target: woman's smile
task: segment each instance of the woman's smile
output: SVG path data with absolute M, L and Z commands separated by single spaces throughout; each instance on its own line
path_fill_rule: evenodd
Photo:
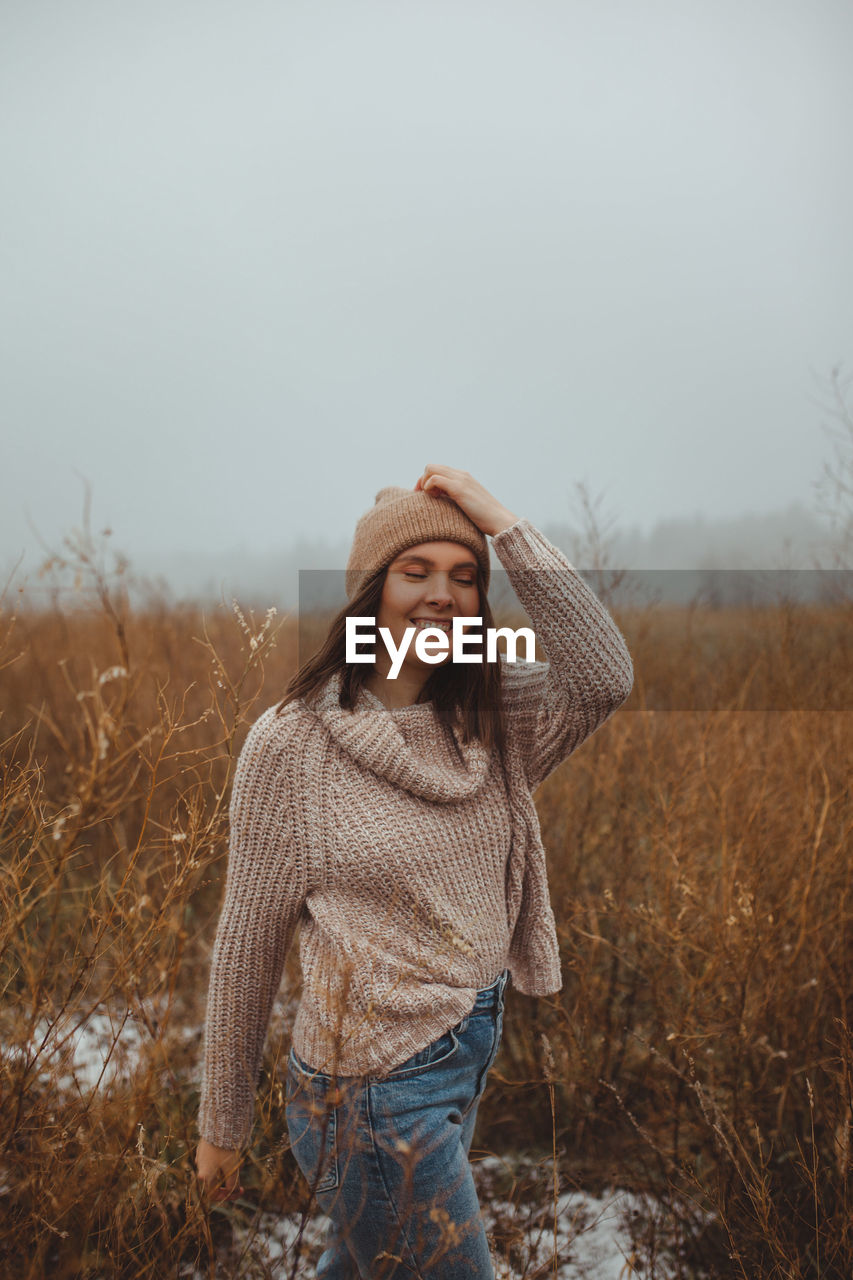
M 425 629 L 429 627 L 437 627 L 449 633 L 452 625 L 452 618 L 440 618 L 442 619 L 417 617 L 409 620 L 419 629 Z

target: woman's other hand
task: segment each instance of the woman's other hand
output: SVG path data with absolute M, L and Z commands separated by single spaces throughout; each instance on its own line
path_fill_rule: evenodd
M 236 1198 L 243 1193 L 244 1189 L 239 1180 L 240 1152 L 217 1147 L 203 1139 L 199 1142 L 196 1154 L 196 1162 L 199 1182 L 202 1189 L 212 1202 L 221 1202 Z
M 467 472 L 445 466 L 428 464 L 414 486 L 415 490 L 420 490 L 438 497 L 446 496 L 454 501 L 484 534 L 494 536 L 515 523 L 519 518 L 500 503 Z

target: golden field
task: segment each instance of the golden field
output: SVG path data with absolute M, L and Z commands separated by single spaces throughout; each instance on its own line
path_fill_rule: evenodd
M 637 1231 L 628 1276 L 847 1277 L 853 1274 L 851 1159 L 853 932 L 851 877 L 853 814 L 853 605 L 831 606 L 780 605 L 762 610 L 640 607 L 614 611 L 635 661 L 635 687 L 629 703 L 543 785 L 537 796 L 563 953 L 564 989 L 536 1002 L 509 989 L 504 1039 L 480 1113 L 474 1151 L 527 1151 L 543 1158 L 540 1183 L 513 1191 L 547 1212 L 557 1189 L 620 1187 L 649 1194 L 656 1211 Z M 249 723 L 280 695 L 297 659 L 297 622 L 225 608 L 129 607 L 122 584 L 95 574 L 85 607 L 39 610 L 6 601 L 0 619 L 0 835 L 2 995 L 0 1017 L 0 1261 L 10 1277 L 299 1276 L 298 1249 L 273 1272 L 241 1230 L 259 1208 L 274 1214 L 308 1209 L 308 1191 L 289 1152 L 282 1104 L 284 1059 L 299 990 L 298 948 L 288 956 L 282 1003 L 268 1043 L 246 1171 L 247 1201 L 213 1208 L 199 1197 L 193 1167 L 197 1084 L 207 971 L 226 863 L 230 777 Z M 101 1029 L 101 1077 L 75 1069 L 74 1046 L 87 1027 Z M 494 1246 L 522 1275 L 552 1274 L 525 1268 L 509 1224 Z

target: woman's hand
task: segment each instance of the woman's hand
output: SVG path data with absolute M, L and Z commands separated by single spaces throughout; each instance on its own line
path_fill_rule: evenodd
M 444 466 L 428 464 L 414 486 L 415 490 L 421 490 L 439 497 L 446 496 L 453 500 L 485 535 L 494 536 L 520 519 L 501 504 L 467 472 Z
M 240 1153 L 234 1150 L 219 1148 L 203 1139 L 199 1142 L 196 1154 L 196 1162 L 199 1181 L 203 1190 L 212 1202 L 221 1202 L 237 1198 L 244 1190 L 239 1180 Z

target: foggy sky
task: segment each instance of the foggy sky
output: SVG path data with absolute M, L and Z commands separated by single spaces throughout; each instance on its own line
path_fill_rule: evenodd
M 0 17 L 0 422 L 0 563 L 25 555 L 24 573 L 41 558 L 29 521 L 50 541 L 81 520 L 84 476 L 92 484 L 94 529 L 109 525 L 131 559 L 241 547 L 262 553 L 307 538 L 346 539 L 381 485 L 413 483 L 427 461 L 468 468 L 512 510 L 540 524 L 570 520 L 575 481 L 585 481 L 621 522 L 648 530 L 663 519 L 700 512 L 713 519 L 807 503 L 828 448 L 819 382 L 838 362 L 853 367 L 853 75 L 853 7 L 841 0 L 690 4 L 667 2 L 310 3 L 5 0 Z

